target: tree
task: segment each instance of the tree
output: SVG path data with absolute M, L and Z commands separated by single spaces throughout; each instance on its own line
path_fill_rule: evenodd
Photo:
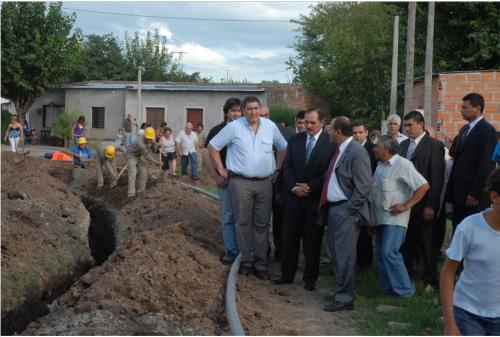
M 52 130 L 55 135 L 63 139 L 65 148 L 69 144 L 69 140 L 70 140 L 72 136 L 73 126 L 75 122 L 81 114 L 77 112 L 65 109 L 54 121 L 52 126 Z
M 62 13 L 61 3 L 29 2 L 3 2 L 2 6 L 1 25 L 1 79 L 2 95 L 9 98 L 14 102 L 18 115 L 23 118 L 35 99 L 41 95 L 44 90 L 56 87 L 65 82 L 75 62 L 75 55 L 79 37 L 78 32 L 71 34 L 71 30 L 76 16 Z
M 160 35 L 157 28 L 154 33 L 148 31 L 145 39 L 141 39 L 137 31 L 132 38 L 126 34 L 125 39 L 125 48 L 124 52 L 125 58 L 129 71 L 127 80 L 135 80 L 137 77 L 137 71 L 139 66 L 145 67 L 145 71 L 141 74 L 144 81 L 160 81 L 175 80 L 177 74 L 182 73 L 180 64 L 174 62 L 173 53 L 169 52 L 166 42 L 166 38 Z
M 348 114 L 355 118 L 369 118 L 375 115 L 379 118 L 381 111 L 387 110 L 390 81 L 390 70 L 392 31 L 391 8 L 382 3 L 318 3 L 308 16 L 302 16 L 297 23 L 301 25 L 298 30 L 301 34 L 294 46 L 298 53 L 297 57 L 291 59 L 288 63 L 293 70 L 297 80 L 308 90 L 329 102 L 333 115 Z

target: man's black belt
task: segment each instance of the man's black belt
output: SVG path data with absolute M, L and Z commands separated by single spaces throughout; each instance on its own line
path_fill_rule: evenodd
M 349 200 L 340 200 L 342 201 L 330 202 L 329 201 L 325 204 L 328 204 L 326 205 L 330 207 L 337 206 L 338 206 L 348 201 Z
M 255 181 L 259 181 L 268 179 L 270 177 L 266 177 L 260 178 L 262 177 L 246 177 L 235 173 L 231 171 L 229 171 L 229 176 L 232 177 L 236 177 L 247 180 Z

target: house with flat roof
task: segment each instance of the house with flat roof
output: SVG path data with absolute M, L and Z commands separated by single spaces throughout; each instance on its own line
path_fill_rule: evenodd
M 87 138 L 101 140 L 114 138 L 127 113 L 131 113 L 135 121 L 136 129 L 143 123 L 151 123 L 156 129 L 162 121 L 166 121 L 175 134 L 184 129 L 185 122 L 191 122 L 195 127 L 199 122 L 208 130 L 223 120 L 223 112 L 222 108 L 226 100 L 231 97 L 243 98 L 250 95 L 256 96 L 265 105 L 265 89 L 252 85 L 198 84 L 161 82 L 141 82 L 141 107 L 138 106 L 138 83 L 134 82 L 92 81 L 63 85 L 57 89 L 46 91 L 41 97 L 37 98 L 28 112 L 30 126 L 40 130 L 41 138 L 49 134 L 54 120 L 63 110 L 67 109 L 85 117 L 87 126 Z

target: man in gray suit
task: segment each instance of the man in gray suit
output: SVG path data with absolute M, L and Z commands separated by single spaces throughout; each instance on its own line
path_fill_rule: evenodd
M 323 223 L 328 222 L 329 241 L 332 257 L 332 266 L 335 273 L 337 286 L 331 302 L 323 310 L 333 312 L 344 310 L 352 310 L 355 296 L 356 246 L 361 225 L 371 224 L 368 200 L 372 186 L 372 178 L 370 156 L 363 146 L 353 140 L 351 120 L 344 116 L 333 118 L 329 132 L 330 140 L 337 146 L 327 172 L 321 198 L 321 213 L 323 213 Z

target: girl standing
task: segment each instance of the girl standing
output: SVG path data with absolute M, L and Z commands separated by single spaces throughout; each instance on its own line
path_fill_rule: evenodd
M 8 126 L 4 139 L 6 142 L 8 137 L 11 146 L 11 150 L 13 153 L 17 153 L 18 145 L 19 145 L 19 141 L 24 139 L 23 127 L 22 126 L 18 121 L 17 116 L 12 116 L 11 119 L 10 123 Z
M 73 137 L 74 145 L 77 146 L 78 144 L 78 139 L 81 137 L 85 137 L 85 118 L 84 116 L 80 116 L 76 123 L 74 124 L 73 129 Z

